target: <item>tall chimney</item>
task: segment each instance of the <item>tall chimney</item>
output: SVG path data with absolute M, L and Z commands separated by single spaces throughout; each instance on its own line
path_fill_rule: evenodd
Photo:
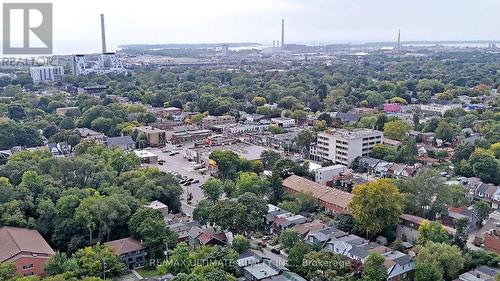
M 398 38 L 397 49 L 397 53 L 399 54 L 401 50 L 401 33 L 399 28 L 398 30 Z
M 284 19 L 282 19 L 282 23 L 281 38 L 281 45 L 283 48 L 285 44 L 284 35 Z
M 105 32 L 104 15 L 105 14 L 101 14 L 100 16 L 101 20 L 101 27 L 102 43 L 102 52 L 103 54 L 106 53 L 106 45 Z

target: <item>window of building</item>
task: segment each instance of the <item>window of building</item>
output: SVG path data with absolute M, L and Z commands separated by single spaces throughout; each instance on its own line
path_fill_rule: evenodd
M 26 264 L 28 265 L 23 265 L 23 270 L 33 269 L 32 268 L 34 267 L 33 264 Z

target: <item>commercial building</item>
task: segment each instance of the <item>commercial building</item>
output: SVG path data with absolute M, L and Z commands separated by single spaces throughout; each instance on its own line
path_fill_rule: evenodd
M 327 185 L 328 182 L 332 182 L 334 178 L 335 177 L 342 173 L 348 172 L 347 171 L 347 166 L 339 164 L 334 165 L 320 168 L 316 170 L 315 171 L 315 182 L 316 182 L 323 185 Z
M 202 119 L 202 124 L 203 128 L 208 129 L 212 128 L 213 126 L 234 123 L 236 122 L 235 117 L 230 115 L 225 115 L 221 116 L 207 116 Z
M 143 150 L 135 150 L 134 152 L 140 159 L 141 163 L 152 164 L 157 164 L 158 162 L 158 156 L 155 154 L 149 151 Z
M 355 158 L 363 156 L 368 156 L 374 145 L 379 144 L 383 142 L 383 132 L 369 129 L 355 129 L 351 131 L 343 129 L 336 129 L 318 133 L 318 134 L 316 147 L 309 152 L 316 154 L 313 156 L 321 161 L 328 161 L 349 166 L 353 162 Z
M 39 66 L 35 67 L 30 67 L 30 74 L 32 78 L 34 83 L 53 81 L 60 79 L 64 74 L 64 67 L 62 66 Z
M 202 130 L 190 130 L 178 132 L 174 132 L 171 136 L 171 139 L 172 143 L 177 144 L 189 142 L 194 142 L 203 141 L 205 140 L 212 135 L 212 131 L 204 129 L 200 129 Z
M 141 126 L 134 129 L 138 132 L 139 136 L 140 134 L 144 134 L 146 138 L 148 145 L 153 146 L 160 146 L 165 144 L 166 136 L 165 131 L 154 127 L 152 126 Z
M 295 126 L 296 123 L 294 119 L 283 117 L 280 117 L 276 118 L 271 118 L 271 123 L 275 126 L 283 128 L 287 128 Z
M 54 251 L 40 234 L 37 230 L 15 227 L 9 227 L 5 226 L 0 228 L 0 263 L 5 262 L 11 262 L 15 264 L 17 275 L 21 276 L 40 275 L 42 276 L 46 274 L 44 267 L 50 257 L 56 253 Z

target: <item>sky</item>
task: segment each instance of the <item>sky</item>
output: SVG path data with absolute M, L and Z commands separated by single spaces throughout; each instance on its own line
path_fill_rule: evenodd
M 500 40 L 500 0 L 174 0 L 142 0 L 138 1 L 122 0 L 53 0 L 54 26 L 54 46 L 56 54 L 64 54 L 98 52 L 100 48 L 100 23 L 99 14 L 105 13 L 106 30 L 108 49 L 115 50 L 119 44 L 162 43 L 209 43 L 232 42 L 255 42 L 269 44 L 274 40 L 280 40 L 281 18 L 285 18 L 285 42 L 303 44 L 353 43 L 379 41 L 396 41 L 397 29 L 401 29 L 403 41 L 408 40 Z M 48 0 L 42 1 L 30 0 L 25 2 L 52 2 Z M 10 0 L 6 2 L 23 2 L 16 0 Z

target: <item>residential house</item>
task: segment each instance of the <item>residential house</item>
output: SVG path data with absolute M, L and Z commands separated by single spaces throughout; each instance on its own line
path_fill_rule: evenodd
M 429 221 L 425 219 L 417 216 L 406 214 L 402 214 L 400 217 L 400 221 L 397 225 L 396 232 L 396 236 L 400 239 L 404 241 L 409 242 L 414 244 L 417 240 L 419 236 L 418 229 L 422 223 L 427 221 Z M 450 236 L 452 236 L 455 234 L 456 230 L 447 226 L 443 226 Z
M 37 230 L 15 227 L 4 226 L 0 228 L 0 262 L 13 262 L 16 268 L 16 274 L 20 276 L 40 275 L 42 276 L 46 275 L 44 267 L 50 257 L 54 255 L 54 251 L 44 239 Z
M 131 150 L 135 149 L 135 141 L 131 138 L 133 137 L 126 135 L 128 136 L 108 137 L 105 142 L 108 148 L 119 148 L 123 150 Z
M 349 234 L 345 232 L 340 230 L 335 227 L 328 227 L 318 230 L 314 230 L 309 232 L 306 236 L 304 240 L 306 244 L 312 245 L 318 244 L 323 246 L 321 247 L 325 247 L 327 242 L 328 242 L 333 239 L 337 239 L 348 235 Z
M 334 253 L 342 255 L 350 259 L 363 263 L 365 262 L 370 254 L 375 252 L 381 254 L 385 259 L 384 264 L 388 273 L 388 281 L 406 280 L 411 279 L 414 273 L 416 262 L 406 254 L 401 252 L 390 249 L 377 243 L 371 242 L 355 235 L 349 235 L 330 240 L 327 244 L 326 249 Z
M 300 215 L 294 215 L 292 216 L 280 217 L 275 220 L 272 225 L 272 233 L 281 233 L 285 230 L 294 226 L 307 222 L 307 220 L 304 216 Z
M 160 211 L 163 216 L 166 217 L 169 213 L 168 206 L 161 202 L 157 200 L 155 200 L 147 204 L 143 207 L 149 208 Z
M 105 142 L 105 141 L 107 137 L 105 134 L 86 128 L 76 128 L 75 131 L 76 132 L 79 134 L 82 140 L 91 141 L 95 141 L 99 143 Z
M 130 237 L 126 238 L 115 240 L 104 243 L 104 245 L 110 248 L 120 259 L 129 269 L 134 269 L 139 268 L 144 266 L 146 262 L 146 252 L 144 246 L 138 241 Z
M 201 246 L 206 245 L 214 246 L 217 245 L 222 246 L 226 246 L 228 241 L 227 240 L 227 235 L 223 232 L 216 232 L 212 229 L 206 228 L 205 229 L 198 227 L 192 227 L 188 233 L 188 242 L 191 248 L 195 249 Z
M 367 183 L 367 180 L 350 172 L 346 172 L 348 173 L 341 173 L 333 178 L 331 184 L 332 187 L 350 193 L 355 185 Z
M 177 242 L 188 242 L 189 235 L 189 231 L 194 227 L 201 227 L 201 226 L 198 221 L 194 220 L 190 221 L 184 221 L 176 222 L 169 224 L 167 224 L 167 226 L 173 233 L 177 234 Z
M 73 147 L 66 142 L 60 142 L 58 143 L 48 143 L 47 146 L 50 152 L 55 156 L 66 156 L 70 155 Z
M 474 245 L 479 247 L 483 247 L 491 251 L 497 251 L 500 255 L 500 238 L 498 235 L 500 227 L 500 218 L 497 212 L 495 212 L 490 215 L 490 218 L 486 221 L 481 229 L 477 231 L 474 240 Z
M 351 113 L 347 112 L 347 113 L 342 112 L 338 112 L 334 119 L 335 120 L 336 120 L 339 122 L 351 125 L 356 123 L 357 122 L 361 119 L 361 115 L 356 113 Z
M 320 221 L 316 220 L 312 222 L 301 223 L 303 224 L 298 224 L 290 228 L 291 229 L 297 232 L 301 238 L 302 239 L 304 239 L 308 233 L 312 232 L 310 231 L 315 231 L 327 228 L 327 225 Z
M 443 224 L 454 228 L 454 221 L 464 218 L 468 220 L 468 231 L 473 231 L 477 229 L 481 224 L 481 222 L 477 213 L 474 209 L 470 208 L 460 207 L 448 207 L 448 214 L 442 217 Z
M 496 276 L 500 274 L 500 269 L 482 265 L 476 268 L 465 273 L 461 274 L 457 280 L 462 281 L 494 281 Z
M 349 213 L 348 206 L 352 199 L 352 194 L 333 188 L 328 187 L 309 180 L 295 175 L 293 175 L 283 180 L 283 186 L 284 190 L 290 193 L 304 193 L 309 194 L 318 200 L 318 206 L 323 209 L 328 213 L 332 214 L 345 213 Z

